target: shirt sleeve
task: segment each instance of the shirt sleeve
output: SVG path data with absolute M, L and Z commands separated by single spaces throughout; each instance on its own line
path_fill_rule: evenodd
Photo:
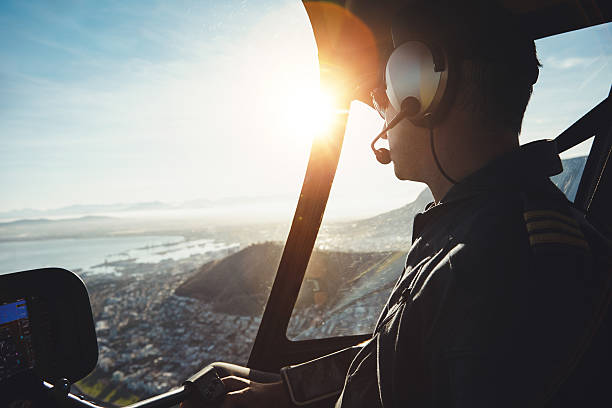
M 361 344 L 356 346 L 346 348 L 310 361 L 295 365 L 288 366 L 281 368 L 281 377 L 283 382 L 287 388 L 289 395 L 294 405 L 301 406 L 336 397 L 341 393 L 350 365 L 357 355 L 359 355 L 365 345 Z

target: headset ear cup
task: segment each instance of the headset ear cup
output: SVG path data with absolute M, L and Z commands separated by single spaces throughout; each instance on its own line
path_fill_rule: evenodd
M 443 98 L 446 86 L 447 70 L 447 63 L 443 53 L 437 52 L 434 56 L 433 48 L 421 41 L 408 41 L 397 47 L 392 53 L 388 60 L 385 72 L 386 90 L 389 101 L 395 110 L 399 112 L 403 106 L 404 101 L 408 98 L 415 98 L 420 103 L 420 110 L 408 116 L 411 121 L 420 126 L 425 126 L 425 114 L 429 117 L 435 117 L 437 107 Z M 441 57 L 445 61 L 438 61 Z

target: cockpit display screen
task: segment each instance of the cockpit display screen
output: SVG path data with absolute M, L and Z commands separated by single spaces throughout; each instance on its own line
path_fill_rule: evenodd
M 34 368 L 34 356 L 32 344 L 30 320 L 29 320 L 27 304 L 25 299 L 17 299 L 13 301 L 0 303 L 0 382 L 21 372 L 27 371 Z

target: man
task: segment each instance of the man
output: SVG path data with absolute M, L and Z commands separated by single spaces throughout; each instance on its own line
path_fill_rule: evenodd
M 396 176 L 400 179 L 426 182 L 436 200 L 414 219 L 413 244 L 404 269 L 370 339 L 353 359 L 335 406 L 339 407 L 470 406 L 543 406 L 549 404 L 592 402 L 603 395 L 604 361 L 599 344 L 605 345 L 608 332 L 599 330 L 600 310 L 604 310 L 611 267 L 606 257 L 611 251 L 605 239 L 590 227 L 548 178 L 562 170 L 554 142 L 540 141 L 519 148 L 518 135 L 539 66 L 533 42 L 522 35 L 510 16 L 492 2 L 473 1 L 456 2 L 440 0 L 436 2 L 414 1 L 393 23 L 392 31 L 395 48 L 416 37 L 441 47 L 452 56 L 456 75 L 454 94 L 443 111 L 425 125 L 405 118 L 386 133 Z M 229 375 L 222 380 L 228 392 L 222 407 L 292 406 L 285 383 L 250 381 L 246 375 Z M 388 124 L 399 113 L 383 92 L 374 92 L 376 103 Z M 576 387 L 585 392 L 577 397 Z

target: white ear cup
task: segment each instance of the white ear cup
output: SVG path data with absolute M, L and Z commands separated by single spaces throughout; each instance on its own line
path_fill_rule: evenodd
M 421 115 L 429 111 L 439 88 L 441 77 L 441 72 L 435 72 L 433 56 L 427 45 L 418 41 L 409 41 L 401 45 L 394 50 L 388 60 L 385 75 L 387 96 L 392 106 L 397 112 L 401 111 L 402 104 L 406 98 L 413 97 L 417 98 L 421 106 L 419 114 Z

